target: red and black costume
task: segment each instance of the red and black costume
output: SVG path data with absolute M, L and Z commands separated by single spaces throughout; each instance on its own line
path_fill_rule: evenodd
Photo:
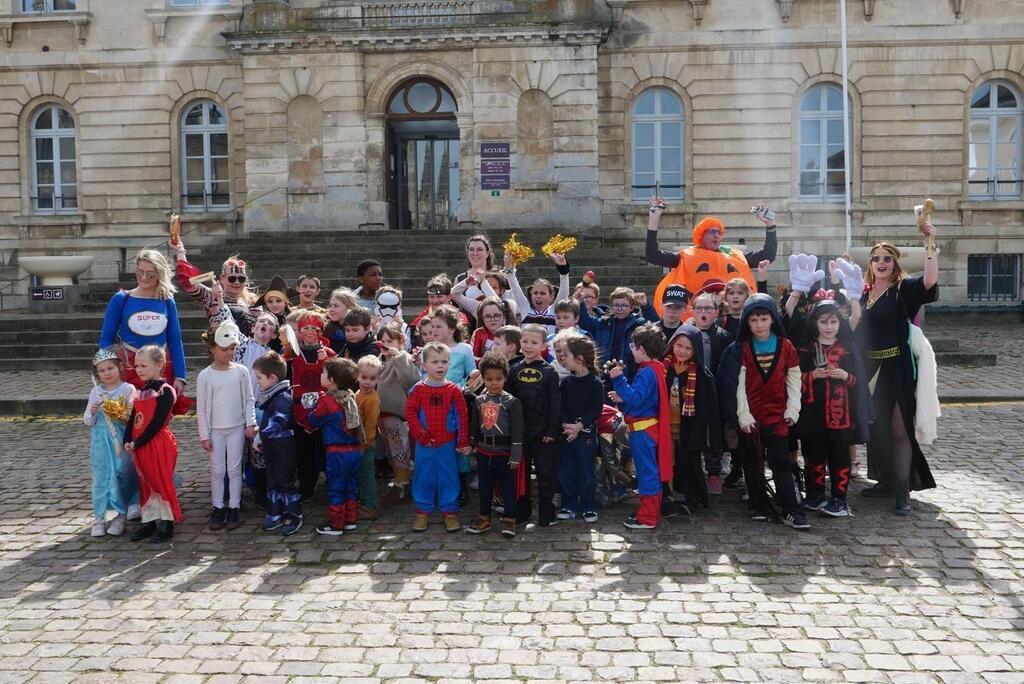
M 174 482 L 174 473 L 177 456 L 177 442 L 168 427 L 176 399 L 175 389 L 162 379 L 147 381 L 137 395 L 125 429 L 124 443 L 134 443 L 133 461 L 139 477 L 141 517 L 142 523 L 159 522 L 180 522 L 182 517 Z
M 845 500 L 850 477 L 849 445 L 863 442 L 867 435 L 867 422 L 864 417 L 868 403 L 863 365 L 860 353 L 852 341 L 852 336 L 835 300 L 829 297 L 830 291 L 822 291 L 804 327 L 804 339 L 799 349 L 802 404 L 796 431 L 800 437 L 805 466 L 805 489 L 808 500 L 824 495 L 827 467 L 833 499 Z M 821 316 L 838 315 L 841 321 L 838 338 L 828 346 L 818 340 L 817 321 Z M 813 378 L 814 371 L 821 368 L 845 370 L 848 375 L 846 381 L 830 378 Z
M 322 337 L 315 345 L 299 344 L 299 351 L 288 349 L 283 357 L 289 364 L 291 376 L 294 409 L 293 418 L 296 425 L 302 429 L 295 429 L 295 438 L 298 455 L 298 475 L 300 494 L 304 500 L 312 496 L 324 462 L 322 442 L 319 432 L 310 425 L 307 417 L 308 411 L 301 403 L 302 395 L 310 393 L 319 394 L 322 390 L 320 379 L 323 371 L 323 362 L 319 358 L 319 350 L 324 349 L 326 353 L 325 359 L 335 358 L 336 354 L 329 346 L 329 341 Z M 316 316 L 305 316 L 299 319 L 299 327 L 306 325 L 318 325 L 322 330 L 323 320 Z

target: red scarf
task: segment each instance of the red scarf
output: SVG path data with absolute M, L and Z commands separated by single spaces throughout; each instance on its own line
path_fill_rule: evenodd
M 660 361 L 649 361 L 641 364 L 639 368 L 649 367 L 654 371 L 659 394 L 657 424 L 648 430 L 649 434 L 657 441 L 658 461 L 660 478 L 662 482 L 671 482 L 673 477 L 673 447 L 671 435 L 669 398 L 665 380 L 667 369 L 664 363 Z

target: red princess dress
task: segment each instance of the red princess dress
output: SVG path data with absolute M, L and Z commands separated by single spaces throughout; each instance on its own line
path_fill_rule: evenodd
M 146 382 L 138 394 L 126 427 L 124 443 L 134 442 L 135 447 L 133 460 L 139 479 L 142 522 L 163 521 L 181 522 L 182 516 L 173 480 L 178 450 L 176 439 L 168 427 L 176 399 L 175 389 L 162 378 Z

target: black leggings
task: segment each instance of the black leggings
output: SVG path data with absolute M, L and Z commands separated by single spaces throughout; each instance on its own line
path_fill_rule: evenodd
M 845 500 L 850 477 L 850 454 L 849 445 L 842 432 L 837 430 L 822 430 L 811 434 L 805 435 L 801 439 L 802 453 L 805 465 L 805 483 L 807 497 L 824 493 L 825 487 L 826 467 L 831 485 L 831 494 L 833 498 Z

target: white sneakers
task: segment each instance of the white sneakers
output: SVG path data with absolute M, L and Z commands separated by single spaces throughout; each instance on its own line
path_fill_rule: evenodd
M 137 504 L 133 504 L 128 507 L 127 512 L 127 520 L 130 521 L 137 520 L 141 519 L 141 507 Z
M 112 536 L 120 536 L 124 532 L 126 521 L 126 515 L 117 515 L 109 524 L 106 530 L 106 534 Z

